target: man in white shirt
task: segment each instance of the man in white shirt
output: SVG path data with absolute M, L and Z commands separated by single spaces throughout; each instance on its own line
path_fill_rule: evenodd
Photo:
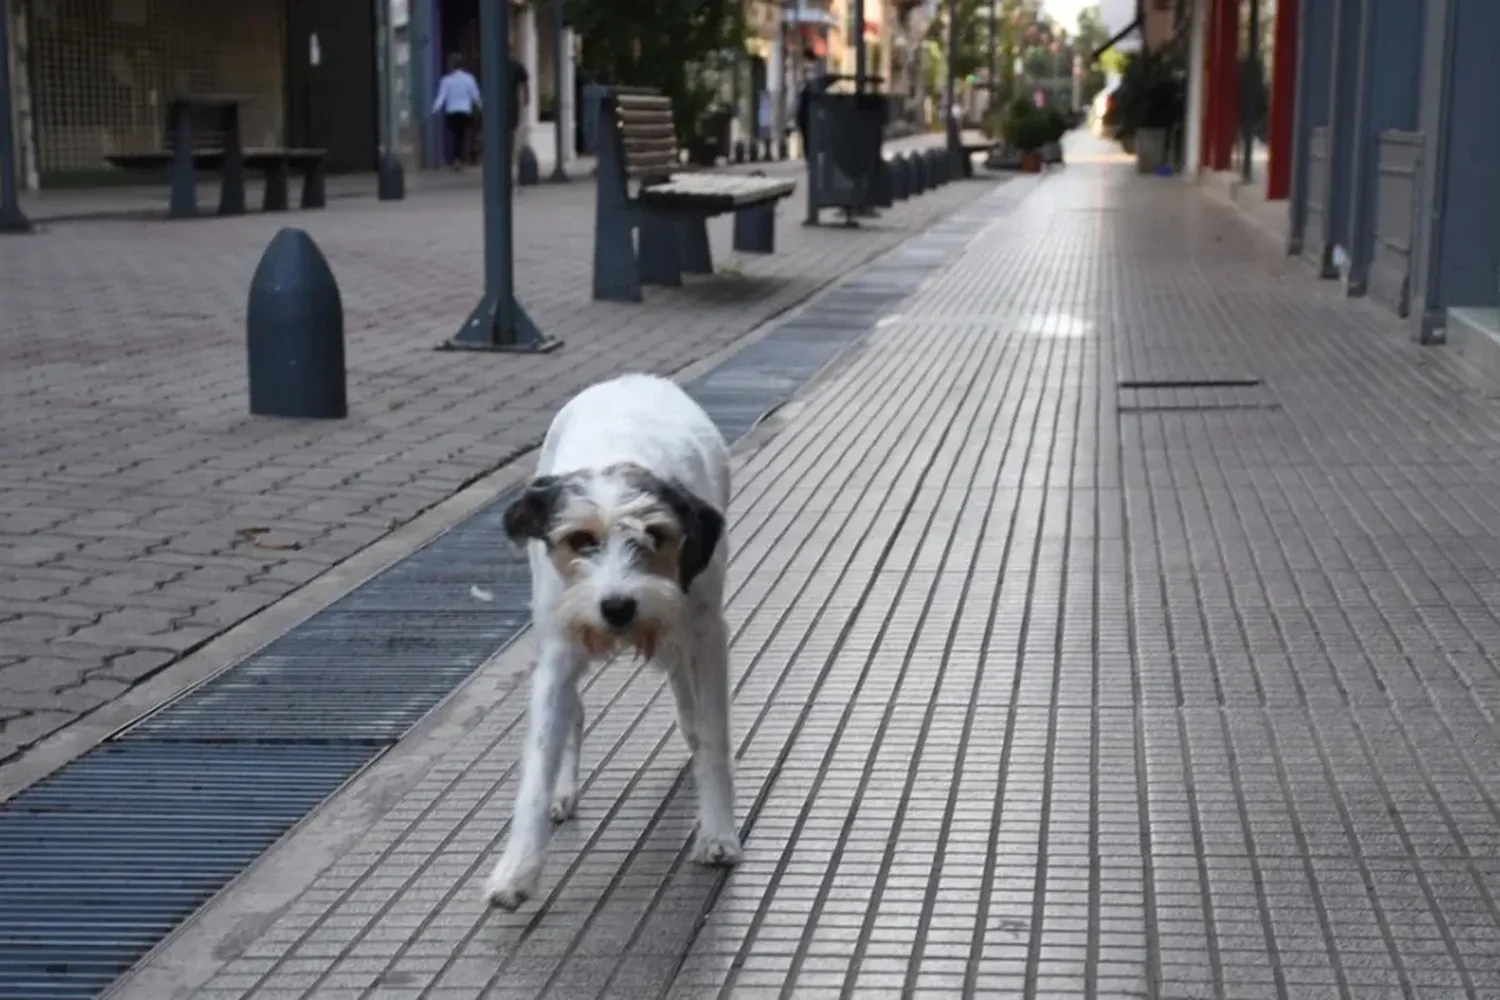
M 440 80 L 432 110 L 433 114 L 443 114 L 448 144 L 448 162 L 455 171 L 462 169 L 462 163 L 469 159 L 469 138 L 475 113 L 481 106 L 481 98 L 478 84 L 474 76 L 464 68 L 462 56 L 453 52 L 448 59 L 448 73 Z

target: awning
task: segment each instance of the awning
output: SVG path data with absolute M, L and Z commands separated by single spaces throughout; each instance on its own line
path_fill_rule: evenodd
M 1141 20 L 1139 13 L 1129 24 L 1104 43 L 1092 53 L 1092 61 L 1097 61 L 1102 54 L 1115 46 L 1140 27 Z

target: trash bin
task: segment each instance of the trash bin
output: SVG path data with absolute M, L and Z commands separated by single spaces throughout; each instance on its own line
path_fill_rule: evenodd
M 809 163 L 810 181 L 816 192 L 817 207 L 856 209 L 868 206 L 880 159 L 887 104 L 885 96 L 873 93 L 820 93 L 810 95 L 809 120 L 812 147 Z

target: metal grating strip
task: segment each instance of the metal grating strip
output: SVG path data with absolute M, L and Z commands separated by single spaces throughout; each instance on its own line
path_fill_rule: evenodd
M 0 1000 L 84 1000 L 95 995 L 372 757 L 366 746 L 197 746 L 192 749 L 134 741 L 103 745 L 8 803 L 0 817 Z
M 95 996 L 359 769 L 393 743 L 482 663 L 517 636 L 528 623 L 529 579 L 525 561 L 504 539 L 500 521 L 509 495 L 502 497 L 286 635 L 0 806 L 0 1000 L 82 1000 Z M 684 386 L 732 441 L 741 437 L 956 256 L 992 217 L 973 213 L 913 239 L 780 323 L 776 329 Z

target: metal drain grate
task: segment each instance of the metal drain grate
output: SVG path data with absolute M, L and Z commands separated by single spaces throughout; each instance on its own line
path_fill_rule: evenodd
M 1129 379 L 1118 381 L 1117 411 L 1121 414 L 1255 410 L 1281 410 L 1281 405 L 1265 389 L 1263 380 L 1257 377 L 1236 377 L 1220 378 L 1198 377 L 1194 378 Z
M 504 540 L 501 524 L 507 494 L 278 640 L 0 806 L 0 1000 L 85 1000 L 95 996 L 344 782 L 393 743 L 488 658 L 516 637 L 529 621 L 527 566 Z M 910 241 L 882 258 L 687 386 L 731 441 L 738 439 L 947 263 L 993 218 L 977 214 Z

